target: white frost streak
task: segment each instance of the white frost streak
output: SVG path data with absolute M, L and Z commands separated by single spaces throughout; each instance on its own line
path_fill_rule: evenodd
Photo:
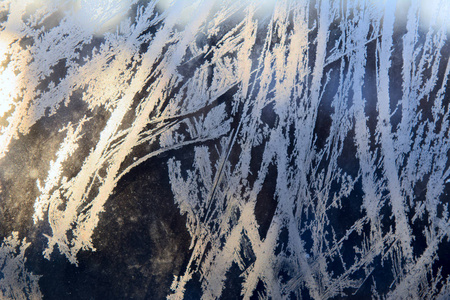
M 158 1 L 138 6 L 133 18 L 125 18 L 114 32 L 90 32 L 94 24 L 80 24 L 80 17 L 67 3 L 58 7 L 49 3 L 33 10 L 28 1 L 3 1 L 0 10 L 9 16 L 0 26 L 0 158 L 13 154 L 8 152 L 11 142 L 25 134 L 41 120 L 77 105 L 84 114 L 75 111 L 58 130 L 65 133 L 49 164 L 49 172 L 37 181 L 40 194 L 34 201 L 34 223 L 48 222 L 51 230 L 44 256 L 49 259 L 55 247 L 75 265 L 80 250 L 95 250 L 92 238 L 105 204 L 122 177 L 135 167 L 163 153 L 170 153 L 167 169 L 175 202 L 187 217 L 187 228 L 191 236 L 191 253 L 185 269 L 173 281 L 168 299 L 182 299 L 189 295 L 192 281 L 201 288 L 203 299 L 216 299 L 230 292 L 228 281 L 240 285 L 240 295 L 246 300 L 255 295 L 260 299 L 302 298 L 326 299 L 371 291 L 383 290 L 382 299 L 444 297 L 449 294 L 449 278 L 442 278 L 438 253 L 450 236 L 447 194 L 449 181 L 450 117 L 447 91 L 450 72 L 446 12 L 437 1 L 413 0 L 406 9 L 392 0 L 383 4 L 363 0 L 273 1 L 204 1 L 172 1 L 160 12 Z M 36 278 L 23 272 L 33 285 L 25 291 L 25 286 L 0 281 L 3 293 L 35 293 L 40 298 Z M 5 240 L 1 249 L 3 257 L 13 248 L 20 245 L 16 234 Z M 82 160 L 70 177 L 63 176 L 74 156 Z M 423 6 L 429 6 L 439 17 L 425 21 Z M 51 16 L 58 18 L 56 27 L 44 28 Z M 187 161 L 178 155 L 185 150 L 193 153 Z M 380 267 L 390 275 L 379 279 Z M 18 256 L 24 260 L 25 241 Z
M 386 5 L 383 24 L 382 40 L 379 52 L 379 69 L 377 81 L 377 94 L 378 98 L 377 107 L 379 113 L 377 130 L 381 136 L 380 140 L 383 158 L 383 165 L 387 182 L 388 189 L 390 193 L 390 201 L 395 219 L 396 225 L 395 229 L 401 242 L 404 256 L 408 261 L 412 259 L 411 236 L 411 232 L 406 215 L 405 208 L 405 200 L 403 196 L 398 176 L 396 160 L 396 154 L 394 148 L 394 142 L 391 133 L 391 125 L 390 120 L 391 114 L 390 107 L 389 82 L 389 72 L 391 65 L 391 60 L 390 60 L 392 48 L 394 20 L 396 1 L 389 1 Z

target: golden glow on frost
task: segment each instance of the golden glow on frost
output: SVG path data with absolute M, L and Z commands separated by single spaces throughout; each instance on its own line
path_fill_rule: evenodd
M 4 115 L 8 110 L 10 110 L 14 93 L 17 87 L 17 77 L 11 68 L 4 68 L 3 65 L 0 69 L 0 117 Z M 5 60 L 8 46 L 4 41 L 0 40 L 0 64 Z

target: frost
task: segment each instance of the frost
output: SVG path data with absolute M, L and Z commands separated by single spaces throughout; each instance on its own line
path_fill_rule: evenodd
M 94 4 L 51 1 L 38 7 L 31 1 L 3 1 L 0 11 L 8 17 L 0 22 L 0 159 L 9 154 L 10 146 L 46 118 L 61 116 L 63 124 L 54 130 L 62 136 L 45 173 L 36 175 L 39 195 L 34 202 L 34 223 L 49 223 L 48 243 L 43 255 L 49 260 L 55 248 L 76 265 L 78 252 L 96 250 L 92 237 L 102 216 L 103 207 L 124 175 L 149 159 L 166 159 L 174 201 L 187 219 L 186 226 L 191 236 L 191 252 L 185 270 L 174 278 L 169 299 L 183 299 L 194 285 L 200 287 L 204 299 L 216 299 L 226 295 L 229 280 L 237 281 L 242 298 L 278 299 L 299 298 L 329 299 L 344 296 L 390 298 L 445 298 L 449 293 L 449 271 L 438 254 L 447 246 L 450 232 L 448 207 L 450 130 L 448 83 L 450 71 L 448 52 L 449 6 L 443 1 L 365 1 L 361 0 L 275 1 L 102 1 Z
M 10 299 L 23 300 L 28 299 L 33 300 L 42 299 L 42 295 L 39 289 L 38 282 L 40 276 L 35 275 L 27 271 L 25 264 L 26 260 L 25 256 L 25 252 L 30 244 L 24 238 L 23 241 L 19 240 L 18 233 L 14 231 L 10 236 L 4 239 L 0 248 L 0 293 L 1 299 Z

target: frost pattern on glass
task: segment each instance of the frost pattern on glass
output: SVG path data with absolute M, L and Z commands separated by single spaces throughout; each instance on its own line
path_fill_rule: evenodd
M 4 239 L 0 248 L 0 293 L 1 299 L 11 299 L 24 300 L 28 299 L 33 300 L 42 299 L 42 295 L 39 289 L 38 283 L 39 277 L 27 271 L 25 264 L 26 260 L 25 255 L 25 251 L 31 243 L 27 243 L 25 239 L 19 241 L 18 232 L 13 232 L 10 236 Z
M 170 299 L 183 299 L 194 286 L 199 286 L 204 299 L 219 299 L 231 278 L 239 284 L 240 295 L 247 299 L 254 294 L 261 299 L 306 298 L 323 299 L 356 294 L 362 286 L 370 287 L 373 297 L 388 299 L 450 297 L 449 270 L 442 271 L 441 254 L 448 252 L 449 220 L 448 210 L 450 130 L 448 83 L 450 69 L 448 31 L 450 10 L 447 1 L 360 1 L 220 1 L 110 2 L 95 6 L 74 6 L 71 1 L 51 1 L 37 5 L 35 1 L 1 1 L 0 6 L 0 110 L 1 122 L 0 157 L 8 155 L 10 144 L 26 135 L 42 119 L 61 114 L 67 122 L 54 130 L 60 139 L 45 174 L 39 174 L 36 184 L 40 194 L 34 201 L 34 223 L 46 222 L 51 227 L 44 256 L 49 259 L 56 247 L 75 265 L 80 250 L 96 250 L 91 238 L 108 199 L 123 176 L 147 160 L 166 157 L 174 200 L 187 218 L 187 227 L 192 238 L 190 259 L 182 275 L 174 277 Z M 88 11 L 94 11 L 89 23 L 81 16 Z M 113 19 L 120 23 L 115 29 Z

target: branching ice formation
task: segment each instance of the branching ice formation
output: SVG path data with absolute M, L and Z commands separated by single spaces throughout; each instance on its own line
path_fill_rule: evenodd
M 42 295 L 39 289 L 38 282 L 39 277 L 27 271 L 24 264 L 26 260 L 25 255 L 25 251 L 30 244 L 24 239 L 23 241 L 19 240 L 18 233 L 14 231 L 10 236 L 4 239 L 0 248 L 0 293 L 1 299 L 11 299 L 24 300 L 28 299 L 33 300 L 42 299 Z
M 448 211 L 450 131 L 448 79 L 450 71 L 448 32 L 449 4 L 445 1 L 372 1 L 368 0 L 254 1 L 130 1 L 130 10 L 114 31 L 82 24 L 72 1 L 51 1 L 36 7 L 33 1 L 3 1 L 0 5 L 0 114 L 1 118 L 0 157 L 8 156 L 10 144 L 28 133 L 40 120 L 57 115 L 76 104 L 80 106 L 82 114 L 72 114 L 58 130 L 64 135 L 47 172 L 37 182 L 41 194 L 35 199 L 34 222 L 47 222 L 51 228 L 44 256 L 49 259 L 56 246 L 74 265 L 81 250 L 95 250 L 92 237 L 108 199 L 123 176 L 145 161 L 168 154 L 169 175 L 175 202 L 187 217 L 187 227 L 192 238 L 190 259 L 183 273 L 174 279 L 169 299 L 182 299 L 198 288 L 205 299 L 216 299 L 231 292 L 223 288 L 234 279 L 243 298 L 278 299 L 327 299 L 370 292 L 373 296 L 385 299 L 449 297 L 449 269 L 440 256 L 449 249 L 450 220 Z M 96 6 L 98 21 L 109 25 L 108 12 L 118 12 L 117 6 Z M 73 171 L 71 157 L 81 158 L 82 163 Z M 88 133 L 98 128 L 98 135 Z

